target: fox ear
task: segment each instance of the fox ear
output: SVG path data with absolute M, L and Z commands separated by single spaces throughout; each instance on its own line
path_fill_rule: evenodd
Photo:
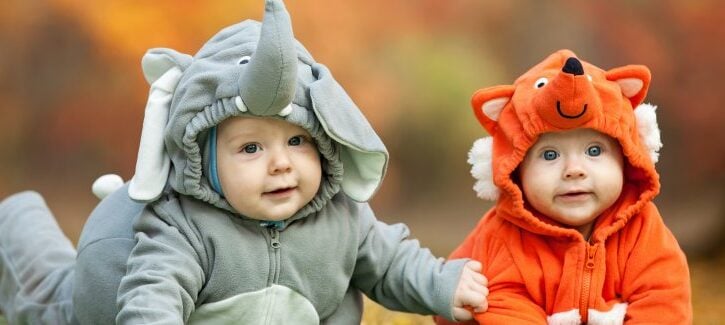
M 501 112 L 507 103 L 510 101 L 515 89 L 514 85 L 502 85 L 477 90 L 472 97 L 471 102 L 475 115 L 481 125 L 486 129 L 489 134 L 493 134 L 498 124 L 498 119 Z
M 608 70 L 605 74 L 607 79 L 616 82 L 621 87 L 622 94 L 630 100 L 632 108 L 636 108 L 644 99 L 647 93 L 651 78 L 650 70 L 645 66 L 641 65 L 629 65 Z

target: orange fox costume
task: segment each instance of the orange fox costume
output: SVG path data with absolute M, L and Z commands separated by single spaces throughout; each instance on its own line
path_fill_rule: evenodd
M 625 324 L 653 323 L 690 324 L 692 319 L 689 273 L 685 257 L 674 237 L 664 224 L 652 200 L 659 191 L 658 175 L 654 167 L 661 144 L 653 105 L 641 104 L 648 89 L 651 74 L 645 66 L 630 65 L 606 71 L 578 59 L 570 50 L 560 50 L 529 70 L 512 84 L 478 90 L 471 99 L 475 115 L 491 136 L 477 141 L 471 152 L 472 174 L 479 179 L 474 188 L 482 198 L 497 199 L 497 204 L 490 210 L 450 257 L 455 258 L 469 257 L 482 262 L 489 281 L 488 311 L 474 316 L 481 324 L 581 324 Z M 540 134 L 574 128 L 590 128 L 611 136 L 620 143 L 625 158 L 624 185 L 619 200 L 597 218 L 591 237 L 588 241 L 575 229 L 565 227 L 534 210 L 524 201 L 516 170 Z

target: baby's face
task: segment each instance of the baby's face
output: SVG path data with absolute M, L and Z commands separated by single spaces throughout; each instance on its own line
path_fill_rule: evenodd
M 531 206 L 541 213 L 563 224 L 575 227 L 587 237 L 590 232 L 594 220 L 617 200 L 621 192 L 623 184 L 623 161 L 622 152 L 618 142 L 606 135 L 590 129 L 577 129 L 569 131 L 543 134 L 534 146 L 530 148 L 520 167 L 520 174 L 524 195 Z
M 268 118 L 232 117 L 221 123 L 218 128 L 217 139 L 217 169 L 221 186 L 227 200 L 239 213 L 254 219 L 278 221 L 288 218 L 312 200 L 317 193 L 321 180 L 321 165 L 318 151 L 308 132 L 301 127 L 279 120 Z

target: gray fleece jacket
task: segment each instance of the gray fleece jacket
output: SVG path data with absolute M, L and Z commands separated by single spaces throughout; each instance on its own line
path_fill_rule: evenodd
M 387 152 L 372 128 L 325 67 L 315 62 L 302 45 L 294 41 L 287 13 L 279 1 L 268 1 L 264 24 L 248 21 L 226 28 L 213 37 L 193 59 L 165 48 L 148 52 L 144 68 L 153 87 L 158 80 L 171 96 L 169 119 L 165 125 L 165 149 L 170 161 L 170 187 L 144 209 L 133 226 L 136 243 L 127 261 L 127 272 L 121 281 L 117 296 L 119 311 L 116 322 L 170 324 L 217 321 L 274 324 L 288 323 L 315 324 L 336 315 L 350 315 L 349 322 L 359 322 L 359 311 L 351 313 L 339 310 L 349 291 L 358 290 L 389 308 L 425 314 L 440 314 L 451 318 L 452 298 L 463 261 L 443 263 L 408 237 L 408 229 L 402 225 L 390 226 L 376 220 L 366 201 L 382 181 L 387 159 Z M 269 116 L 302 126 L 314 137 L 324 161 L 322 188 L 311 202 L 282 224 L 270 224 L 238 214 L 221 195 L 211 188 L 205 172 L 209 170 L 205 136 L 208 130 L 226 118 L 240 115 Z M 137 171 L 128 191 L 147 193 Z M 170 72 L 178 78 L 176 86 L 166 80 Z M 145 124 L 141 142 L 150 134 Z M 136 169 L 143 169 L 148 160 L 139 162 Z

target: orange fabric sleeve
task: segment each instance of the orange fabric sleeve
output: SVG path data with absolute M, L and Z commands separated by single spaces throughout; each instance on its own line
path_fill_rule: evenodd
M 629 230 L 622 233 L 624 243 L 633 247 L 623 247 L 632 252 L 626 262 L 623 276 L 622 297 L 628 304 L 625 324 L 692 324 L 691 294 L 689 272 L 686 259 L 675 238 L 664 224 L 654 204 L 650 203 L 643 210 L 641 216 L 630 221 Z
M 502 230 L 500 225 L 493 217 L 494 211 L 492 210 L 483 218 L 476 227 L 450 256 L 450 258 L 471 258 L 482 263 L 484 275 L 488 278 L 489 290 L 488 303 L 490 308 L 485 312 L 474 315 L 475 320 L 482 324 L 546 324 L 546 315 L 543 309 L 534 303 L 529 296 L 525 287 L 522 276 L 514 263 L 510 253 L 502 238 L 509 235 L 504 228 L 504 233 L 499 236 L 494 235 Z M 436 323 L 440 325 L 455 324 L 437 316 Z
M 459 246 L 449 255 L 448 259 L 468 258 L 472 258 L 473 248 L 475 244 L 477 238 L 476 234 L 478 233 L 479 229 L 483 223 L 481 220 L 478 225 L 469 234 Z M 453 322 L 439 316 L 433 316 L 434 320 L 437 325 L 467 324 L 468 325 L 477 324 L 477 322 L 472 320 L 467 322 Z
M 516 266 L 508 248 L 502 239 L 498 239 L 496 235 L 489 233 L 480 238 L 479 245 L 474 251 L 485 254 L 484 259 L 484 274 L 488 277 L 489 285 L 488 308 L 487 312 L 475 315 L 475 319 L 482 324 L 546 324 L 546 312 L 531 299 L 525 286 L 523 276 Z M 505 232 L 501 236 L 509 236 L 513 235 Z

